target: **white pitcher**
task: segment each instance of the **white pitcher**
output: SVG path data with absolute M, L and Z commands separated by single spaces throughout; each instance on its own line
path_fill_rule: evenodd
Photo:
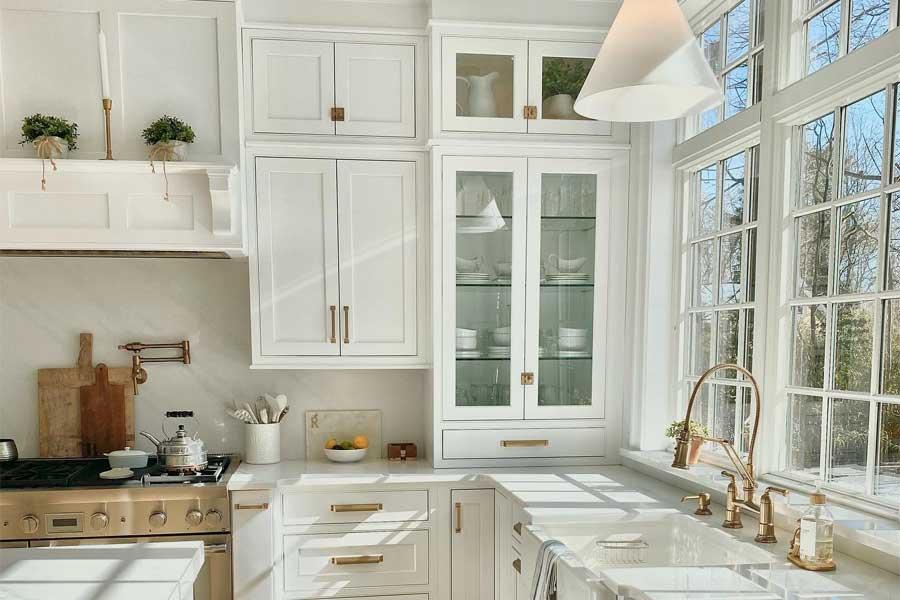
M 499 76 L 499 72 L 493 72 L 486 75 L 480 76 L 473 75 L 465 76 L 457 76 L 457 80 L 460 80 L 466 83 L 468 90 L 468 114 L 465 116 L 482 117 L 497 117 L 497 107 L 493 92 L 493 84 Z

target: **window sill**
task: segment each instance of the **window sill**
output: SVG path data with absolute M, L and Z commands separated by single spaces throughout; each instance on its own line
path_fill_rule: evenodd
M 835 518 L 835 545 L 837 550 L 896 574 L 900 573 L 900 522 L 859 508 L 834 503 L 830 496 L 829 503 Z M 694 466 L 689 470 L 671 468 L 672 453 L 660 451 L 639 451 L 619 449 L 623 465 L 691 492 L 708 491 L 716 502 L 724 503 L 727 480 L 721 474 L 722 468 L 703 463 Z M 773 498 L 776 515 L 776 525 L 788 530 L 793 530 L 796 522 L 808 506 L 808 487 L 791 480 L 778 477 L 765 476 L 760 479 L 760 484 L 774 484 L 791 489 L 793 493 L 783 500 L 779 495 Z

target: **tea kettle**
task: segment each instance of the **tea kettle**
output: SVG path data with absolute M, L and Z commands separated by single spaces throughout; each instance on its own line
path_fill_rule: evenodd
M 158 459 L 157 464 L 166 471 L 182 472 L 187 471 L 201 472 L 208 465 L 207 454 L 203 442 L 198 437 L 197 431 L 192 435 L 188 434 L 183 424 L 179 424 L 174 436 L 168 437 L 164 423 L 162 428 L 165 439 L 161 441 L 153 435 L 145 431 L 138 432 L 156 446 Z M 194 418 L 194 411 L 170 411 L 165 413 L 166 418 Z

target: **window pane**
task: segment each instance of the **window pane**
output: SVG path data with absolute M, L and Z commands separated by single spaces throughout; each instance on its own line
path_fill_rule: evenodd
M 756 244 L 757 232 L 755 228 L 747 231 L 747 242 L 748 246 L 747 253 L 748 262 L 747 273 L 746 297 L 745 301 L 752 303 L 755 299 L 756 269 Z
M 743 366 L 748 370 L 752 372 L 753 368 L 753 347 L 754 325 L 754 309 L 745 309 L 744 340 L 744 357 Z
M 865 479 L 867 449 L 868 441 L 869 403 L 861 400 L 843 399 L 833 399 L 832 404 L 831 437 L 831 461 L 828 480 L 833 483 L 863 494 L 866 489 Z
M 716 197 L 717 175 L 717 165 L 715 164 L 698 171 L 699 182 L 697 216 L 697 233 L 700 235 L 708 234 L 716 229 Z
M 750 0 L 744 0 L 733 9 L 727 13 L 726 18 L 727 23 L 726 44 L 726 58 L 725 63 L 730 64 L 744 55 L 749 51 L 750 25 Z
M 826 202 L 832 200 L 833 146 L 834 124 L 834 114 L 828 114 L 803 126 L 802 131 L 800 165 L 799 171 L 800 183 L 800 206 L 806 206 Z
M 868 392 L 871 386 L 872 350 L 872 343 L 874 312 L 874 301 L 836 304 L 834 366 L 834 387 L 839 390 Z
M 822 388 L 824 383 L 825 338 L 826 318 L 825 305 L 818 305 L 794 307 L 793 312 L 793 329 L 792 368 L 791 385 L 815 388 Z
M 721 119 L 720 116 L 721 106 L 717 106 L 707 110 L 702 113 L 700 119 L 700 131 L 705 130 L 719 123 Z
M 753 56 L 753 79 L 754 77 L 753 91 L 751 103 L 754 104 L 759 102 L 762 98 L 764 67 L 764 51 L 761 51 Z
M 698 376 L 712 365 L 710 361 L 712 346 L 712 324 L 713 312 L 703 312 L 691 314 L 691 365 L 690 372 Z
M 710 400 L 714 386 L 709 383 L 704 383 L 697 393 L 691 415 L 691 420 L 702 424 L 709 428 L 711 433 L 713 427 L 712 402 Z M 694 382 L 689 382 L 687 388 L 687 393 L 686 398 L 689 398 L 694 386 Z
M 721 68 L 721 21 L 717 21 L 701 34 L 701 47 L 706 58 L 710 66 L 715 73 L 719 72 Z
M 826 210 L 797 218 L 797 272 L 798 282 L 797 295 L 806 297 L 827 295 L 830 239 L 830 212 Z
M 712 433 L 713 437 L 725 439 L 734 442 L 736 410 L 736 397 L 737 387 L 729 385 L 716 385 L 715 412 L 714 421 L 712 429 Z
M 875 495 L 890 496 L 896 498 L 900 497 L 900 404 L 892 404 L 884 403 L 880 406 L 879 415 L 879 426 L 878 457 L 876 465 Z
M 807 74 L 812 73 L 829 64 L 838 58 L 839 48 L 839 38 L 841 14 L 841 2 L 836 2 L 835 4 L 819 13 L 808 22 L 807 27 Z
M 750 151 L 750 188 L 749 201 L 750 205 L 749 210 L 749 221 L 753 222 L 757 221 L 758 215 L 759 181 L 759 146 L 754 146 Z
M 875 291 L 878 266 L 879 222 L 880 198 L 873 198 L 840 207 L 838 262 L 838 293 L 864 293 Z
M 745 163 L 744 152 L 725 159 L 723 166 L 722 221 L 723 228 L 739 225 L 743 222 Z
M 900 395 L 900 299 L 892 299 L 884 301 L 884 316 L 882 350 L 882 391 L 886 394 Z
M 718 333 L 716 362 L 736 364 L 738 360 L 738 346 L 739 314 L 739 310 L 728 310 L 718 312 Z M 724 378 L 736 378 L 737 374 L 734 369 L 721 370 L 717 376 Z
M 850 0 L 849 51 L 859 48 L 887 32 L 889 24 L 890 12 L 890 0 Z
M 756 46 L 764 41 L 765 25 L 765 8 L 766 0 L 756 0 L 756 7 L 755 38 L 754 42 Z
M 741 288 L 741 272 L 742 232 L 736 233 L 720 237 L 720 267 L 719 304 L 735 303 L 740 302 Z
M 715 245 L 715 240 L 708 240 L 693 245 L 694 257 L 695 286 L 694 293 L 694 306 L 708 306 L 714 304 L 714 290 L 715 262 L 714 255 Z
M 736 448 L 741 456 L 746 459 L 749 451 L 750 439 L 755 418 L 753 396 L 751 388 L 747 387 L 743 387 L 741 393 L 742 400 L 741 405 L 740 428 L 740 440 L 735 440 L 735 444 L 740 443 L 740 447 Z
M 800 395 L 790 395 L 789 465 L 788 469 L 797 474 L 818 478 L 820 474 L 821 446 L 822 399 L 814 396 Z
M 734 68 L 725 75 L 725 109 L 724 118 L 728 118 L 738 113 L 746 108 L 748 104 L 748 67 L 746 62 L 744 62 Z
M 900 181 L 900 83 L 894 87 L 895 106 L 894 111 L 893 153 L 892 169 L 893 175 L 893 181 Z
M 846 107 L 845 128 L 844 134 L 842 176 L 842 195 L 851 195 L 878 188 L 881 184 L 882 165 L 884 146 L 884 121 L 885 93 L 881 91 Z

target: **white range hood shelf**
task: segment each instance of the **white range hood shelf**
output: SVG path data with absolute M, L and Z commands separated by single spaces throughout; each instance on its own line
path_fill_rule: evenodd
M 229 164 L 187 162 L 167 162 L 165 168 L 169 183 L 169 202 L 164 199 L 165 183 L 162 162 L 155 163 L 155 174 L 148 161 L 67 159 L 56 161 L 56 172 L 46 160 L 46 191 L 41 191 L 41 160 L 26 158 L 3 158 L 0 164 L 0 253 L 63 253 L 104 255 L 113 252 L 145 252 L 167 255 L 172 253 L 246 256 L 243 212 L 237 167 Z

